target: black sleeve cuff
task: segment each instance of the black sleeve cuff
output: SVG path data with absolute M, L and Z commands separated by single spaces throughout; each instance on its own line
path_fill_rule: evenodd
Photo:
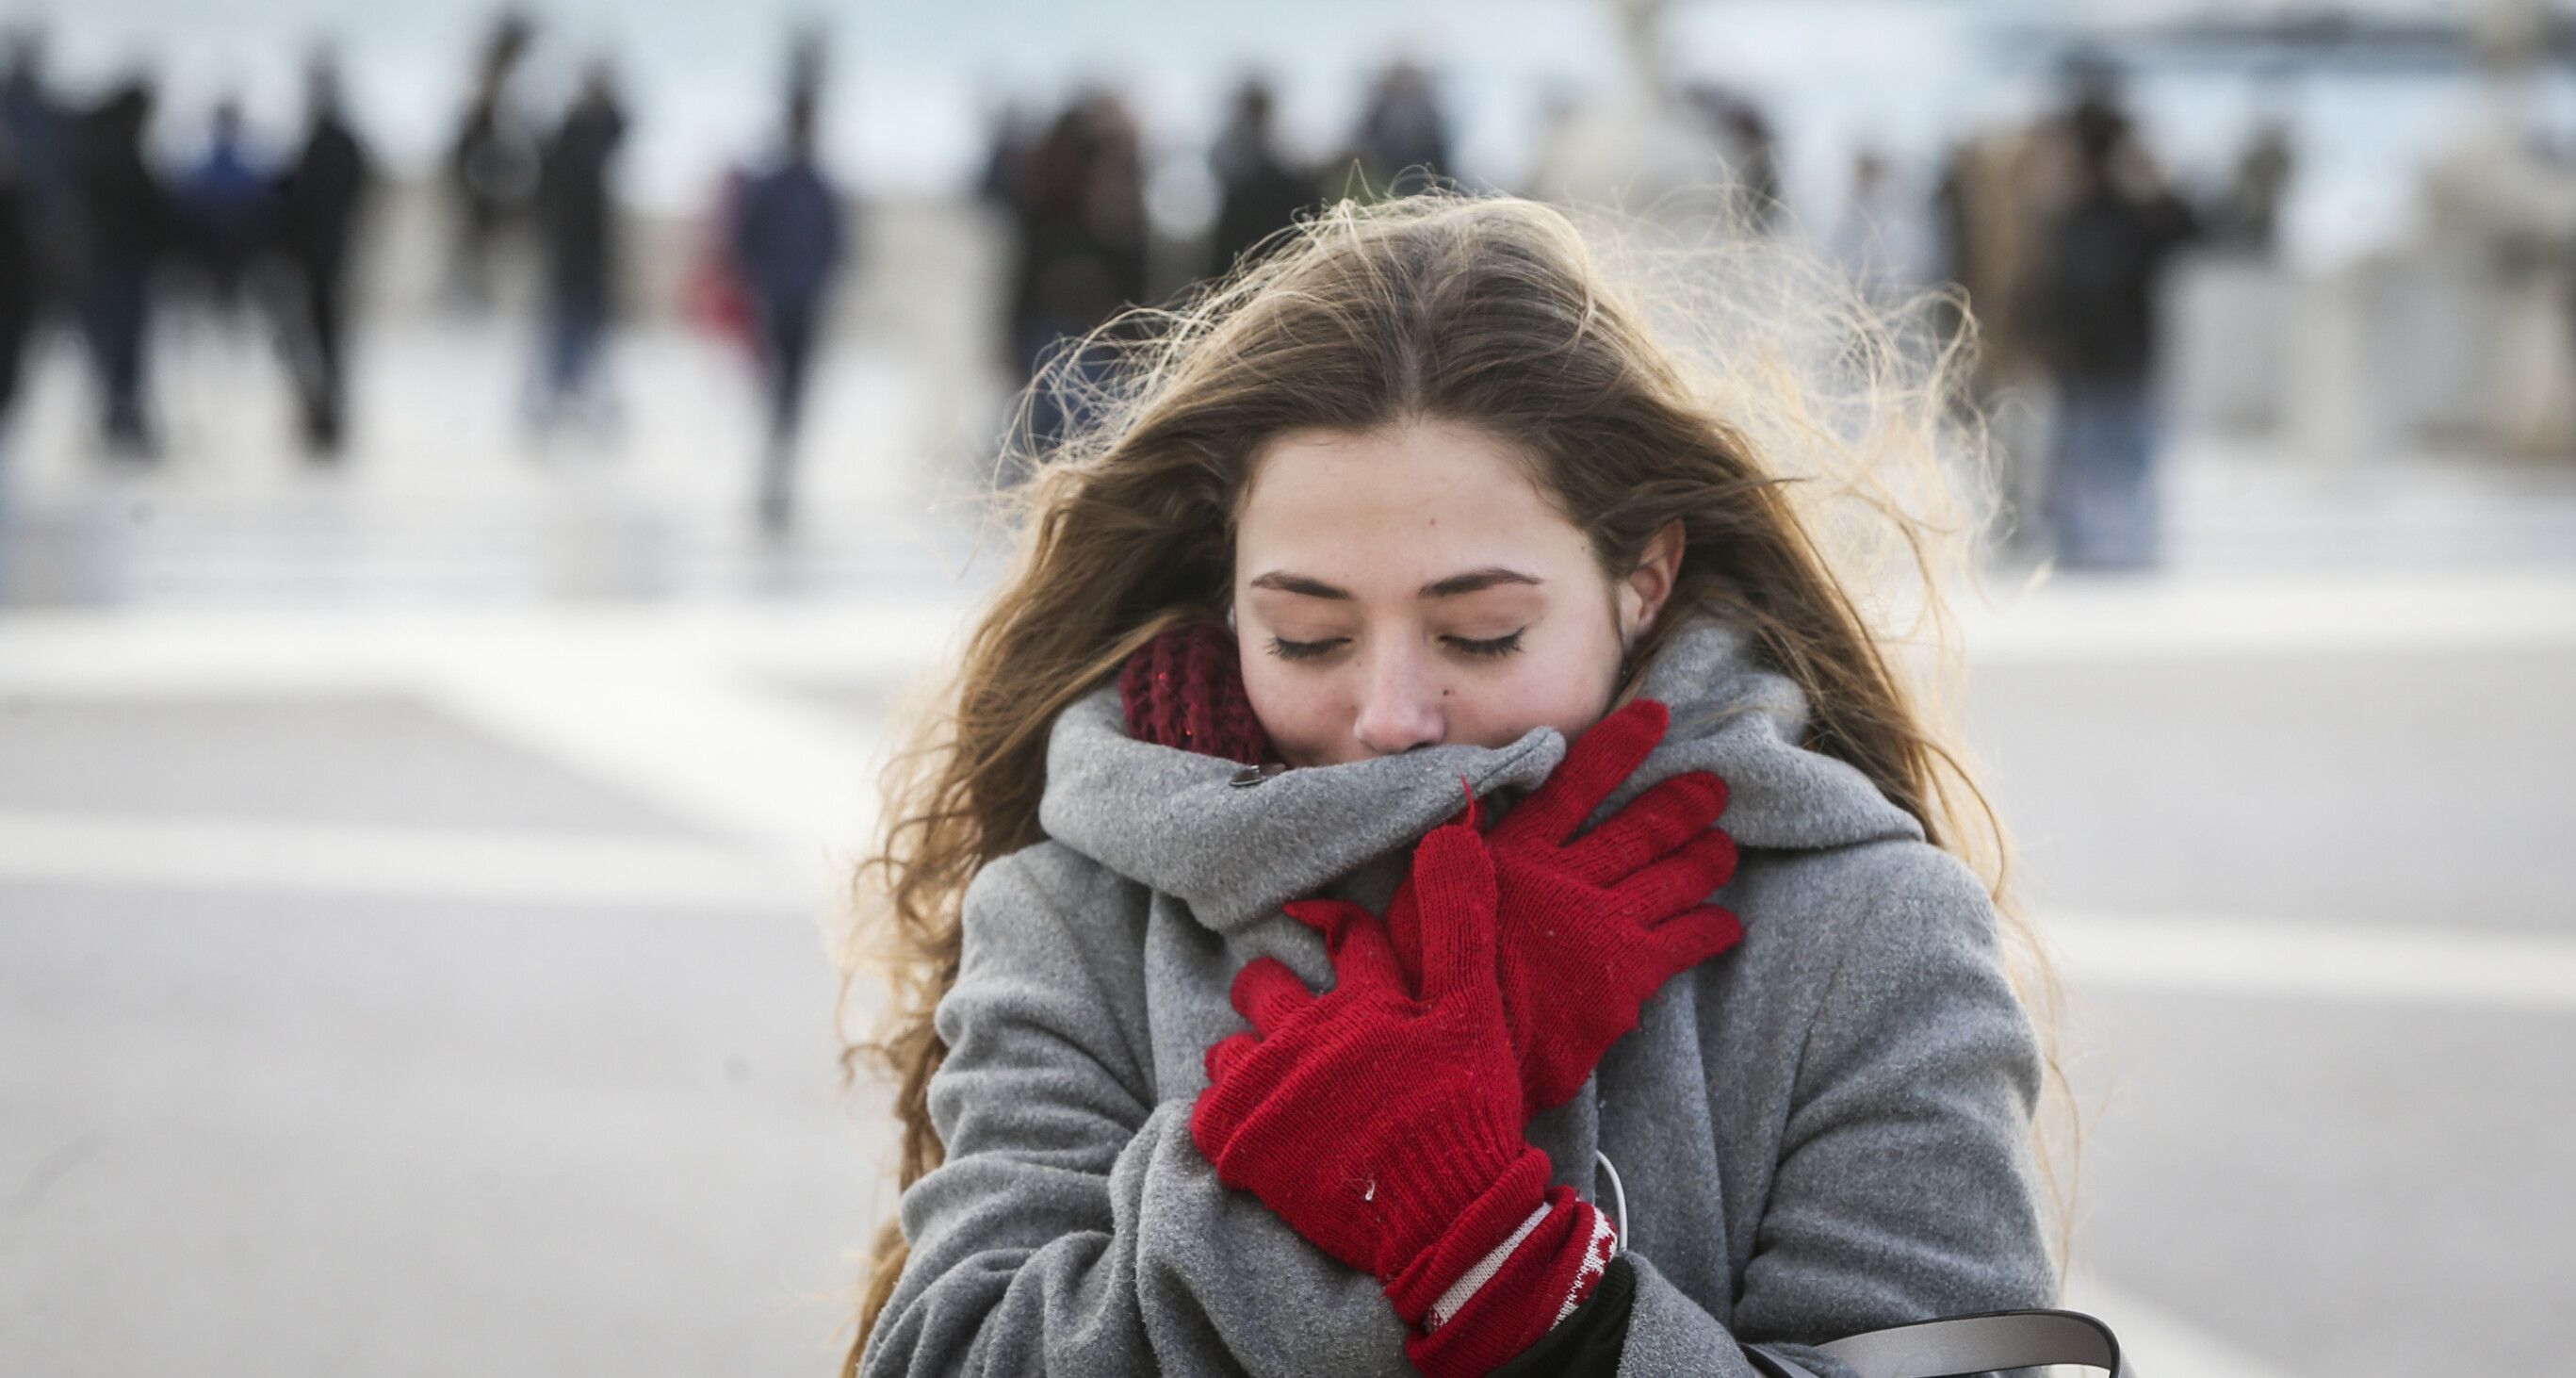
M 1487 1378 L 1615 1378 L 1634 1305 L 1635 1281 L 1634 1268 L 1624 1256 L 1612 1260 L 1592 1294 L 1570 1315 L 1519 1356 L 1493 1371 Z

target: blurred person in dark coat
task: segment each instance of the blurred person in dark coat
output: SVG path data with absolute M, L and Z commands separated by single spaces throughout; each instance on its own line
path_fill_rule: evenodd
M 1210 165 L 1223 191 L 1210 248 L 1211 272 L 1221 275 L 1231 270 L 1244 254 L 1270 235 L 1291 225 L 1299 214 L 1314 208 L 1318 200 L 1317 182 L 1309 171 L 1290 166 L 1277 149 L 1273 120 L 1274 98 L 1268 83 L 1256 78 L 1246 80 L 1234 94 L 1232 116 L 1210 151 Z
M 815 163 L 816 94 L 808 86 L 791 95 L 783 154 L 778 163 L 748 179 L 743 187 L 734 233 L 734 257 L 753 308 L 758 347 L 770 404 L 770 442 L 764 459 L 759 508 L 762 525 L 775 533 L 792 523 L 794 452 L 815 339 L 829 289 L 846 249 L 841 201 Z
M 373 175 L 365 149 L 345 120 L 335 68 L 328 58 L 317 58 L 307 73 L 308 124 L 304 142 L 292 165 L 283 174 L 276 191 L 275 246 L 289 272 L 283 310 L 300 405 L 301 429 L 308 453 L 321 460 L 338 455 L 346 428 L 345 349 L 347 263 L 359 213 Z
M 146 163 L 143 142 L 155 100 L 148 81 L 129 80 L 81 118 L 73 144 L 73 184 L 78 194 L 86 253 L 81 275 L 81 313 L 103 396 L 102 432 L 112 454 L 148 457 L 155 448 L 144 405 L 151 276 L 174 236 L 166 191 Z
M 585 72 L 577 97 L 543 152 L 537 204 L 545 282 L 544 362 L 539 390 L 538 415 L 544 421 L 593 394 L 611 312 L 616 250 L 616 207 L 610 185 L 611 170 L 628 125 L 607 65 L 594 62 Z
M 0 124 L 5 124 L 31 255 L 32 309 L 39 315 L 67 304 L 78 259 L 79 212 L 69 166 L 75 122 L 48 91 L 43 72 L 43 44 L 37 33 L 22 31 L 10 35 L 5 76 L 0 76 Z
M 29 227 L 29 198 L 14 142 L 5 128 L 0 128 L 0 429 L 4 429 L 18 395 L 26 342 L 36 318 L 39 288 L 39 266 L 35 241 Z
M 1012 337 L 1023 378 L 1033 377 L 1064 342 L 1085 336 L 1144 295 L 1147 248 L 1137 129 L 1121 101 L 1106 92 L 1094 92 L 1073 102 L 1034 143 L 1010 160 L 1008 197 L 1020 235 L 1012 296 Z M 1053 436 L 1065 423 L 1065 399 L 1045 389 L 1033 401 L 1031 424 L 1037 435 Z M 1074 373 L 1086 377 L 1101 362 L 1087 355 L 1072 361 Z
M 1343 163 L 1341 195 L 1368 201 L 1409 195 L 1440 184 L 1452 171 L 1449 127 L 1438 103 L 1429 72 L 1410 61 L 1395 62 L 1376 81 Z
M 467 306 L 481 306 L 490 299 L 494 257 L 504 236 L 525 217 L 539 180 L 539 142 L 515 103 L 512 82 L 535 33 L 525 17 L 506 12 L 496 20 L 483 45 L 469 98 L 446 158 L 445 173 L 457 220 L 447 287 L 449 295 Z
M 2134 570 L 2152 567 L 2158 558 L 2159 526 L 2152 467 L 2157 432 L 2153 391 L 2158 293 L 2169 259 L 2197 230 L 2191 209 L 2160 182 L 2128 119 L 2098 90 L 2083 98 L 2066 121 L 2076 163 L 2074 192 L 2043 240 L 2028 306 L 2040 353 L 2056 385 L 2056 414 L 2044 508 L 2061 566 L 2077 569 Z

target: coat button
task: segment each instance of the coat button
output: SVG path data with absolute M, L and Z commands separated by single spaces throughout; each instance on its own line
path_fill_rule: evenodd
M 1262 769 L 1257 766 L 1245 766 L 1230 778 L 1229 784 L 1236 788 L 1249 788 L 1261 784 L 1266 777 Z

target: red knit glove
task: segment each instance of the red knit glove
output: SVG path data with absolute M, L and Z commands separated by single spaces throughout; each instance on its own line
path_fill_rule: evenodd
M 1401 1318 L 1422 1330 L 1408 1340 L 1408 1357 L 1432 1378 L 1473 1378 L 1512 1358 L 1574 1309 L 1598 1282 L 1615 1241 L 1599 1213 L 1564 1186 L 1548 1191 L 1549 1163 L 1521 1134 L 1525 1120 L 1495 975 L 1494 875 L 1484 847 L 1471 828 L 1452 825 L 1428 835 L 1415 853 L 1414 873 L 1430 878 L 1419 915 L 1428 945 L 1419 1000 L 1379 919 L 1360 906 L 1326 900 L 1291 903 L 1289 912 L 1325 933 L 1338 983 L 1319 997 L 1273 958 L 1249 963 L 1234 982 L 1233 1003 L 1255 1028 L 1217 1043 L 1206 1056 L 1211 1082 L 1192 1115 L 1193 1137 L 1228 1186 L 1250 1189 L 1312 1244 L 1379 1279 Z
M 1676 975 L 1737 944 L 1744 932 L 1732 912 L 1703 902 L 1732 877 L 1737 856 L 1731 837 L 1712 826 L 1726 805 L 1726 785 L 1714 774 L 1695 771 L 1655 785 L 1580 840 L 1565 841 L 1660 743 L 1670 720 L 1665 705 L 1641 698 L 1607 717 L 1579 738 L 1551 777 L 1484 837 L 1498 879 L 1499 977 L 1529 1114 L 1559 1105 L 1575 1094 L 1611 1045 L 1636 1026 L 1642 1002 Z M 1441 883 L 1417 866 L 1388 910 L 1389 927 L 1400 956 L 1410 964 L 1421 948 L 1430 886 Z
M 1511 1235 L 1541 1204 L 1551 1172 L 1547 1158 L 1525 1141 L 1520 1088 L 1494 977 L 1494 872 L 1472 830 L 1454 826 L 1434 831 L 1418 848 L 1414 864 L 1443 882 L 1424 900 L 1424 981 L 1418 1001 L 1378 918 L 1359 906 L 1329 901 L 1298 901 L 1288 910 L 1325 933 L 1338 983 L 1319 997 L 1276 959 L 1261 958 L 1245 966 L 1233 985 L 1233 1003 L 1254 1028 L 1216 1043 L 1206 1057 L 1211 1083 L 1192 1114 L 1193 1137 L 1227 1185 L 1251 1190 L 1308 1240 L 1334 1257 L 1379 1278 L 1409 1323 L 1418 1322 L 1448 1285 Z

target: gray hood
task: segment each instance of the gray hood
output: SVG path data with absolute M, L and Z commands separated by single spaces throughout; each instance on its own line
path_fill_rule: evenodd
M 1230 761 L 1136 741 L 1127 734 L 1119 691 L 1113 683 L 1066 709 L 1052 730 L 1040 824 L 1054 840 L 1147 887 L 1183 900 L 1203 925 L 1230 935 L 1291 899 L 1313 894 L 1372 859 L 1408 846 L 1459 809 L 1461 779 L 1481 797 L 1534 788 L 1563 760 L 1567 743 L 1555 729 L 1539 728 L 1502 747 L 1442 746 L 1350 764 L 1285 771 L 1247 787 L 1233 784 L 1243 768 Z M 1672 709 L 1672 727 L 1665 741 L 1604 809 L 1605 814 L 1656 782 L 1688 771 L 1710 770 L 1726 781 L 1731 795 L 1721 825 L 1746 849 L 1815 850 L 1888 839 L 1921 839 L 1921 828 L 1848 764 L 1804 749 L 1805 697 L 1791 680 L 1759 665 L 1750 635 L 1703 618 L 1676 634 L 1650 667 L 1639 693 Z

